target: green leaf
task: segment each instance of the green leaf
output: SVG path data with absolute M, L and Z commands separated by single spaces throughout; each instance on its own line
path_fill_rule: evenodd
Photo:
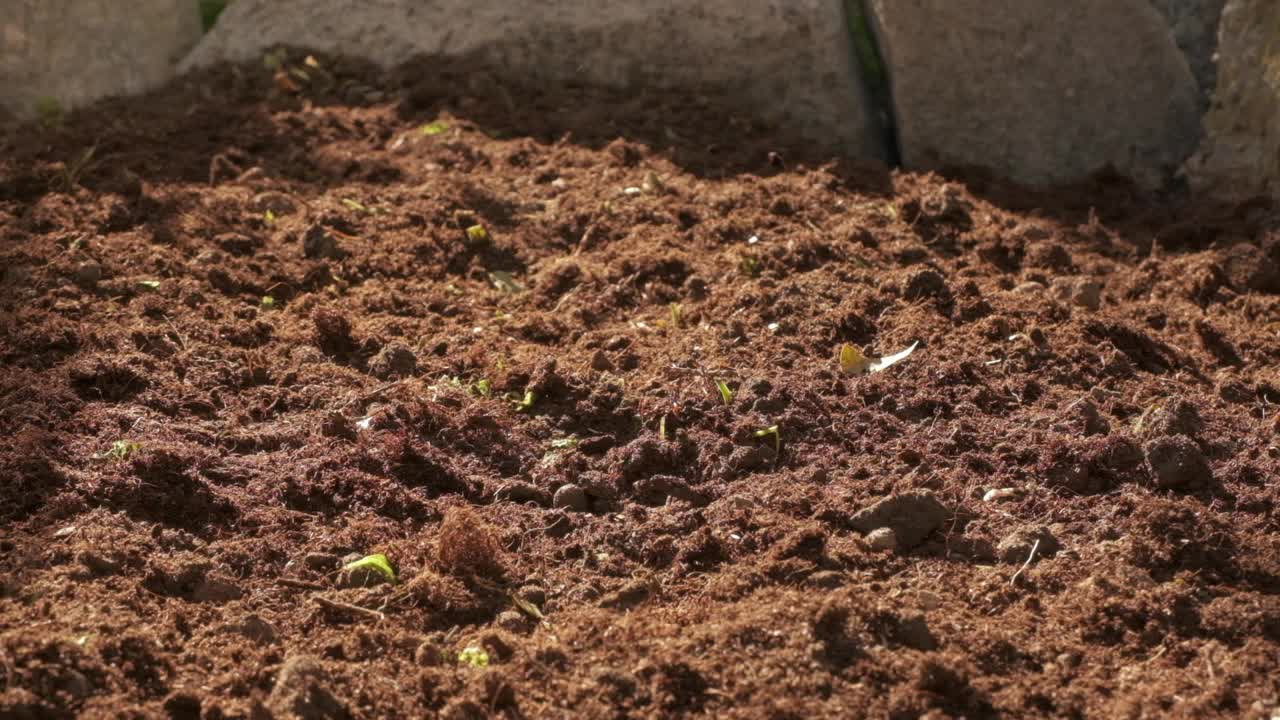
M 266 295 L 261 298 L 260 304 L 263 309 L 273 309 L 275 306 L 275 300 L 271 295 Z
M 474 390 L 481 396 L 487 398 L 491 396 L 492 388 L 491 382 L 487 379 L 481 379 L 474 384 Z
M 725 405 L 731 405 L 733 398 L 733 393 L 725 381 L 717 379 L 715 383 Z
M 537 394 L 531 390 L 526 390 L 521 400 L 515 403 L 516 410 L 519 412 L 527 411 L 531 409 L 537 400 Z
M 484 243 L 489 242 L 490 236 L 486 228 L 482 225 L 477 224 L 466 228 L 467 237 L 473 242 L 478 243 Z
M 682 303 L 670 303 L 670 319 L 672 327 L 677 328 L 682 328 L 684 319 Z
M 578 447 L 580 440 L 575 437 L 571 436 L 569 437 L 556 439 L 551 442 L 551 448 L 562 450 L 569 449 L 574 449 Z
M 423 135 L 430 136 L 434 136 L 442 134 L 449 129 L 449 125 L 443 121 L 437 120 L 421 126 L 420 130 Z
M 488 653 L 482 648 L 478 646 L 468 646 L 461 651 L 458 655 L 459 662 L 477 668 L 484 668 L 488 667 L 490 660 Z
M 264 213 L 264 222 L 269 226 L 274 226 L 278 219 L 278 217 L 275 212 L 268 208 Z
M 754 432 L 754 436 L 758 438 L 763 438 L 772 435 L 774 439 L 776 452 L 780 452 L 780 434 L 778 425 L 777 424 L 761 429 Z
M 739 266 L 739 270 L 745 275 L 753 278 L 759 276 L 762 268 L 760 261 L 754 257 L 747 255 L 741 258 Z
M 393 584 L 397 582 L 397 576 L 386 555 L 378 553 L 366 556 L 353 562 L 349 563 L 343 567 L 343 571 L 350 571 L 365 568 L 371 568 L 381 573 Z
M 365 213 L 369 213 L 371 212 L 369 208 L 363 204 L 351 198 L 344 198 L 340 201 L 347 207 L 353 210 Z
M 133 441 L 123 439 L 115 441 L 110 449 L 97 457 L 118 461 L 122 461 L 126 460 L 134 453 L 140 450 L 140 444 Z

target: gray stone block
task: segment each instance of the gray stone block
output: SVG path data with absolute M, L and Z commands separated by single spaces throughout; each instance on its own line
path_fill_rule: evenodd
M 1223 11 L 1219 32 L 1217 84 L 1211 109 L 1205 118 L 1205 139 L 1197 154 L 1188 161 L 1186 168 L 1193 189 L 1199 193 L 1227 199 L 1239 199 L 1263 193 L 1280 198 L 1280 3 L 1275 0 L 1229 0 Z
M 1078 180 L 1109 164 L 1148 188 L 1162 184 L 1196 147 L 1200 133 L 1196 83 L 1162 16 L 1145 0 L 869 0 L 869 10 L 887 64 L 904 166 L 915 170 L 951 166 L 978 166 L 1029 185 L 1047 185 Z
M 417 55 L 476 57 L 491 61 L 498 70 L 531 76 L 543 81 L 597 84 L 622 88 L 672 88 L 723 93 L 742 106 L 743 114 L 785 123 L 787 130 L 820 148 L 849 156 L 879 159 L 886 157 L 879 120 L 859 81 L 842 0 L 540 0 L 524 3 L 464 0 L 237 0 L 222 15 L 215 27 L 183 63 L 185 70 L 224 60 L 251 61 L 279 44 L 363 57 L 388 67 Z
M 192 0 L 132 0 L 126 4 L 115 0 L 2 0 L 0 14 L 0 106 L 20 117 L 32 117 L 39 108 L 46 112 L 69 109 L 104 97 L 142 93 L 161 85 L 172 77 L 177 63 L 197 42 L 201 33 L 198 5 Z

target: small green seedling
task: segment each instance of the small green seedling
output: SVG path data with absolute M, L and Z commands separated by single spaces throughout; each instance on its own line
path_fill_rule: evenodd
M 153 291 L 158 290 L 161 284 L 159 280 L 140 280 L 137 284 L 140 288 Z
M 667 416 L 665 414 L 661 416 L 659 424 L 659 433 L 660 439 L 664 441 L 668 440 L 667 423 Z
M 715 383 L 725 405 L 731 405 L 733 398 L 733 393 L 725 381 L 717 379 Z
M 482 378 L 473 385 L 474 390 L 480 397 L 489 398 L 492 392 L 492 383 L 487 379 Z
M 82 177 L 95 165 L 94 158 L 96 154 L 96 144 L 86 149 L 74 160 L 64 165 L 59 180 L 65 190 L 70 191 L 78 185 Z
M 754 432 L 754 436 L 758 438 L 763 438 L 771 436 L 774 438 L 775 450 L 780 453 L 780 434 L 778 425 L 777 424 L 761 429 Z
M 264 222 L 267 226 L 272 227 L 277 223 L 278 217 L 276 213 L 270 209 L 269 209 L 264 212 L 263 217 Z
M 670 320 L 672 327 L 677 328 L 683 327 L 684 317 L 682 304 L 678 303 L 671 303 L 669 307 L 670 311 Z
M 573 436 L 568 436 L 570 437 L 554 439 L 551 443 L 551 449 L 566 450 L 576 449 L 580 443 L 579 439 Z
M 341 203 L 352 210 L 368 214 L 372 212 L 369 207 L 351 198 L 342 198 Z
M 745 275 L 752 278 L 758 277 L 760 275 L 762 268 L 760 261 L 754 257 L 749 255 L 744 255 L 741 259 L 739 265 L 739 270 Z
M 458 655 L 459 662 L 477 668 L 487 668 L 490 661 L 489 654 L 482 648 L 478 646 L 468 646 L 461 651 Z
M 444 133 L 449 129 L 449 125 L 443 121 L 437 120 L 421 126 L 420 130 L 423 135 L 428 136 L 436 136 Z
M 124 461 L 141 449 L 140 443 L 123 439 L 114 442 L 111 448 L 100 456 L 101 458 L 116 461 Z
M 523 412 L 531 410 L 537 399 L 537 394 L 531 390 L 526 390 L 521 400 L 517 401 L 515 404 L 515 408 L 517 412 Z
M 466 234 L 469 240 L 475 243 L 486 243 L 490 241 L 490 235 L 484 226 L 477 224 L 466 228 Z
M 270 310 L 275 308 L 275 300 L 271 295 L 266 295 L 261 298 L 260 303 L 261 308 L 265 310 Z
M 545 620 L 545 616 L 536 605 L 516 595 L 512 595 L 511 598 L 516 607 L 534 619 L 540 621 Z
M 388 582 L 395 584 L 397 581 L 397 576 L 386 555 L 378 553 L 366 556 L 360 559 L 345 565 L 342 569 L 345 572 L 349 572 L 364 569 L 370 569 L 376 571 L 386 577 Z

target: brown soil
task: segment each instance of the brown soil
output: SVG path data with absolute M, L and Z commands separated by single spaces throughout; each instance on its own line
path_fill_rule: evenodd
M 1273 717 L 1280 701 L 1280 223 L 1264 202 L 1213 208 L 1147 200 L 1113 178 L 1038 196 L 971 174 L 946 178 L 827 163 L 703 98 L 539 89 L 427 60 L 388 75 L 322 57 L 305 77 L 222 67 L 141 99 L 101 104 L 52 127 L 10 128 L 0 144 L 0 436 L 0 717 L 773 717 Z M 914 355 L 876 375 L 842 374 L 835 355 L 845 342 L 884 356 L 919 342 Z M 392 585 L 375 569 L 341 570 L 345 561 L 383 552 L 399 572 Z M 899 547 L 880 549 L 882 524 L 895 530 Z

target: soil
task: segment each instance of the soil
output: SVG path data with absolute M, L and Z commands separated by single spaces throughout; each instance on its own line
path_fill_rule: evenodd
M 828 161 L 707 97 L 543 87 L 432 59 L 383 73 L 350 61 L 292 53 L 277 74 L 260 65 L 212 69 L 149 95 L 6 131 L 0 144 L 0 437 L 0 718 L 525 717 L 1276 717 L 1280 704 L 1280 218 L 1265 201 L 1215 207 L 1143 195 L 1105 173 L 1083 185 L 1035 194 L 974 173 L 916 174 Z M 844 372 L 837 357 L 846 343 L 879 358 L 919 344 L 911 355 L 875 373 Z M 343 566 L 381 552 L 396 573 L 393 584 L 375 562 Z

